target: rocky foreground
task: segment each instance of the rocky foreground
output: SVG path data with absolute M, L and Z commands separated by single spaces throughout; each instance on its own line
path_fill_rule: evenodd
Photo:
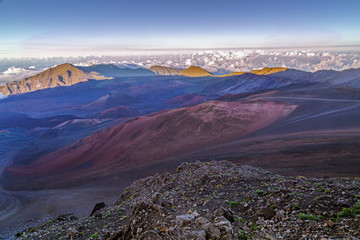
M 320 179 L 299 177 L 285 177 L 257 168 L 246 166 L 238 166 L 226 161 L 221 162 L 193 163 L 187 163 L 180 165 L 175 174 L 167 173 L 146 178 L 135 182 L 123 192 L 114 206 L 107 206 L 97 205 L 91 216 L 79 219 L 70 214 L 61 216 L 38 227 L 27 230 L 16 235 L 20 239 L 206 239 L 360 239 L 360 178 L 353 179 L 343 178 L 326 178 Z

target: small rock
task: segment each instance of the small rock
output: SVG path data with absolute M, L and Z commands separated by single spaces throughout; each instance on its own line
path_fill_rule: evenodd
M 68 214 L 63 214 L 59 215 L 56 219 L 58 221 L 71 221 L 78 220 L 78 218 L 72 213 Z
M 153 194 L 152 197 L 152 202 L 161 206 L 163 201 L 163 199 L 160 193 L 157 192 Z
M 103 218 L 103 214 L 100 212 L 98 212 L 93 215 L 95 219 L 102 219 Z
M 214 215 L 217 216 L 221 216 L 225 217 L 228 221 L 233 222 L 234 222 L 233 212 L 223 207 L 221 208 L 220 208 L 216 210 L 215 209 Z
M 274 217 L 275 215 L 275 211 L 271 208 L 265 207 L 260 209 L 256 212 L 256 216 L 261 217 L 263 217 L 268 220 Z
M 101 203 L 96 203 L 90 215 L 91 216 L 96 212 L 101 209 L 105 207 L 106 206 L 104 202 L 99 202 Z
M 197 225 L 205 225 L 209 223 L 208 219 L 207 219 L 203 217 L 198 217 L 195 222 Z
M 214 223 L 215 221 L 215 226 L 220 227 L 224 226 L 229 227 L 231 228 L 231 224 L 230 221 L 229 221 L 224 217 L 217 217 L 216 219 L 215 217 Z
M 176 217 L 176 225 L 180 227 L 184 227 L 188 225 L 195 217 L 194 215 L 188 214 L 186 215 L 181 215 Z
M 208 239 L 216 239 L 216 240 L 221 238 L 221 234 L 220 230 L 216 228 L 213 224 L 209 223 L 205 225 L 204 224 L 203 229 L 206 233 Z
M 197 217 L 201 215 L 195 210 L 196 211 L 189 211 L 191 212 L 187 214 L 189 214 L 194 215 L 192 216 Z
M 144 240 L 161 240 L 161 238 L 158 233 L 157 234 L 154 230 L 150 230 L 148 231 L 147 231 L 143 233 L 140 235 L 139 239 Z
M 72 228 L 71 228 L 67 231 L 67 235 L 69 236 L 73 236 L 77 234 L 78 232 L 76 229 Z
M 167 223 L 163 222 L 159 222 L 158 225 L 159 226 L 155 229 L 157 229 L 161 232 L 168 232 L 169 230 L 169 225 Z
M 332 220 L 328 220 L 327 223 L 330 228 L 334 228 L 335 224 Z
M 224 236 L 223 235 L 222 239 L 232 239 L 233 229 L 231 223 L 224 217 L 218 217 L 214 219 L 215 223 L 215 226 L 221 231 Z
M 206 239 L 206 232 L 203 230 L 202 230 L 198 232 L 198 234 L 201 238 Z
M 285 221 L 287 218 L 284 211 L 282 210 L 280 210 L 276 212 L 276 217 L 275 215 L 276 219 L 277 219 L 281 221 Z
M 335 202 L 336 205 L 342 207 L 348 207 L 351 205 L 343 200 L 339 200 Z
M 161 194 L 157 192 L 152 195 L 152 201 L 153 203 L 163 207 L 166 208 L 171 208 L 172 204 L 168 201 L 164 200 Z
M 138 201 L 135 205 L 132 212 L 132 215 L 138 215 L 142 212 L 147 212 L 153 210 L 159 212 L 157 213 L 162 213 L 162 207 L 147 200 L 140 200 L 142 201 Z

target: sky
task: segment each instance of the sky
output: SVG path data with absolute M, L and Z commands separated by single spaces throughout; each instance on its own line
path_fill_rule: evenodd
M 288 48 L 322 46 L 360 45 L 360 0 L 355 0 L 275 0 L 271 1 L 265 0 L 216 0 L 194 0 L 190 1 L 150 0 L 125 1 L 119 0 L 63 0 L 59 1 L 39 0 L 0 0 L 0 58 L 102 55 L 132 55 L 148 53 L 175 52 L 197 49 L 271 48 Z

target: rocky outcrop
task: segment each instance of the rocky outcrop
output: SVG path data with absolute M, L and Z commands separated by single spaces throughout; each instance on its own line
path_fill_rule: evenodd
M 6 95 L 10 95 L 26 93 L 31 92 L 38 90 L 57 87 L 64 86 L 70 86 L 76 84 L 80 82 L 88 81 L 90 79 L 100 80 L 109 79 L 94 72 L 90 73 L 86 73 L 70 64 L 66 63 L 46 70 L 45 71 L 31 77 L 26 78 L 20 81 L 16 81 L 8 83 L 4 86 L 0 86 L 0 92 Z
M 17 234 L 18 239 L 121 239 L 125 240 L 136 239 L 212 239 L 216 240 L 225 239 L 268 239 L 360 239 L 360 179 L 327 178 L 321 179 L 298 177 L 285 177 L 260 169 L 248 166 L 238 166 L 226 161 L 208 162 L 184 163 L 178 167 L 176 173 L 170 173 L 158 174 L 135 182 L 123 192 L 114 206 L 99 210 L 92 216 L 80 219 L 70 218 L 64 221 L 56 220 L 47 222 L 41 226 L 26 230 Z

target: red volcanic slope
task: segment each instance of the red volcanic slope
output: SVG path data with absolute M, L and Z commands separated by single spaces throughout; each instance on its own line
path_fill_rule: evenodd
M 97 118 L 120 118 L 131 117 L 139 115 L 139 112 L 136 110 L 130 107 L 126 106 L 120 106 L 112 108 L 111 108 L 104 111 L 96 115 Z
M 276 103 L 271 101 L 243 103 L 239 102 L 226 102 L 212 101 L 195 106 L 163 111 L 137 118 L 127 123 L 96 133 L 69 146 L 41 158 L 27 166 L 10 167 L 5 170 L 6 174 L 18 177 L 34 177 L 51 176 L 53 180 L 56 175 L 63 181 L 67 178 L 73 181 L 77 178 L 83 178 L 87 176 L 103 176 L 150 164 L 158 163 L 166 158 L 239 138 L 257 130 L 261 129 L 290 114 L 296 107 L 295 105 Z
M 204 102 L 206 99 L 207 98 L 203 96 L 198 94 L 193 93 L 195 94 L 189 94 L 177 96 L 167 101 L 166 104 L 170 105 L 174 105 L 178 107 L 181 107 L 195 105 Z

